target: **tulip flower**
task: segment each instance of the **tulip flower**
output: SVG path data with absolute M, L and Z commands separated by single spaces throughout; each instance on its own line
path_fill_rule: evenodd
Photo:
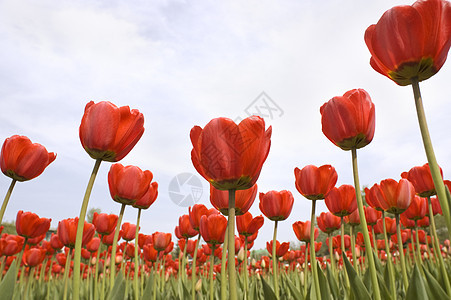
M 71 249 L 75 247 L 76 232 L 79 220 L 78 218 L 71 218 L 62 220 L 58 224 L 57 233 L 58 237 L 63 244 L 67 247 L 71 248 Z M 95 226 L 85 221 L 84 224 L 82 244 L 84 246 L 92 239 L 95 233 Z
M 428 197 L 436 195 L 436 191 L 428 163 L 427 163 L 422 166 L 417 166 L 412 168 L 407 172 L 402 172 L 401 177 L 406 179 L 410 181 L 413 185 L 417 194 L 421 197 Z M 442 177 L 444 176 L 440 167 L 440 173 Z
M 93 216 L 92 223 L 95 227 L 97 232 L 98 233 L 102 235 L 108 235 L 112 233 L 116 227 L 118 219 L 118 215 L 112 214 L 100 213 L 94 212 Z
M 26 266 L 31 267 L 35 267 L 42 263 L 44 260 L 46 256 L 46 250 L 44 249 L 36 248 L 32 248 L 30 249 L 25 251 L 23 257 L 23 262 Z
M 179 222 L 178 231 L 180 235 L 181 236 L 187 239 L 192 237 L 196 236 L 199 232 L 193 228 L 191 224 L 189 215 L 183 215 L 179 217 Z
M 156 200 L 158 196 L 158 183 L 156 182 L 151 182 L 149 187 L 144 195 L 135 202 L 132 206 L 139 209 L 148 209 Z
M 310 200 L 319 200 L 324 199 L 327 194 L 335 185 L 337 181 L 338 176 L 335 170 L 335 168 L 330 165 L 325 165 L 318 167 L 312 165 L 308 165 L 301 170 L 298 168 L 294 169 L 296 179 L 295 184 L 298 191 L 305 197 Z
M 21 210 L 17 213 L 16 222 L 16 228 L 17 234 L 26 238 L 26 239 L 35 238 L 44 234 L 49 230 L 50 226 L 51 219 L 41 218 L 37 215 L 31 212 L 24 212 Z
M 247 212 L 239 217 L 238 215 L 236 219 L 237 223 L 237 229 L 240 235 L 246 236 L 250 236 L 256 233 L 262 227 L 264 222 L 264 218 L 261 215 L 254 218 L 253 218 L 251 212 Z
M 310 243 L 310 226 L 311 222 L 309 221 L 301 222 L 303 221 L 298 221 L 294 223 L 293 222 L 292 226 L 298 240 L 306 243 Z M 319 232 L 318 228 L 315 228 L 314 238 L 315 240 L 318 236 Z
M 3 243 L 2 255 L 6 256 L 10 256 L 15 255 L 21 251 L 24 247 L 24 244 L 25 240 L 23 237 L 14 235 L 4 234 L 1 239 L 2 240 L 6 241 Z
M 329 234 L 336 230 L 340 229 L 341 221 L 341 219 L 330 212 L 323 212 L 317 218 L 317 222 L 319 229 L 325 233 Z
M 128 222 L 127 222 L 122 224 L 121 230 L 120 234 L 124 240 L 129 241 L 133 240 L 135 237 L 136 227 L 137 226 Z
M 205 242 L 212 244 L 222 244 L 224 241 L 225 232 L 227 225 L 227 219 L 219 214 L 214 214 L 207 217 L 206 215 L 202 216 L 200 224 L 200 231 L 201 235 Z
M 168 246 L 171 242 L 172 235 L 171 234 L 171 233 L 156 232 L 152 234 L 153 241 L 154 241 L 153 245 L 156 251 L 164 251 Z
M 418 196 L 415 196 L 412 201 L 409 207 L 405 210 L 403 214 L 409 219 L 414 220 L 418 220 L 424 218 L 426 215 L 428 208 L 426 199 Z
M 366 206 L 365 208 L 364 206 L 364 210 L 367 222 L 368 225 L 371 226 L 376 224 L 378 219 L 379 219 L 383 216 L 382 215 L 381 211 L 379 211 L 370 206 Z
M 280 243 L 280 242 L 276 240 L 276 250 L 275 254 L 276 258 L 283 257 L 283 255 L 285 255 L 289 249 L 289 243 L 287 242 Z M 267 250 L 271 255 L 273 246 L 273 242 L 272 240 L 266 243 L 266 248 Z
M 270 191 L 266 193 L 260 193 L 259 196 L 260 200 L 259 207 L 262 213 L 269 219 L 273 221 L 280 221 L 284 220 L 288 218 L 291 212 L 293 206 L 294 200 L 293 196 L 290 191 L 283 190 L 279 192 L 277 191 Z
M 236 216 L 242 215 L 247 212 L 252 205 L 254 201 L 257 194 L 257 184 L 254 184 L 251 188 L 244 190 L 240 190 L 236 191 L 235 198 L 235 212 Z M 212 185 L 210 185 L 210 201 L 213 206 L 223 214 L 228 217 L 229 202 L 229 198 L 228 191 L 219 190 Z
M 331 213 L 338 217 L 343 217 L 349 215 L 357 209 L 356 195 L 354 187 L 350 185 L 342 185 L 337 188 L 333 188 L 328 194 L 325 199 L 326 205 Z

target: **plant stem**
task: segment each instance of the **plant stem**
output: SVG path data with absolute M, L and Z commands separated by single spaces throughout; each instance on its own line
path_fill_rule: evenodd
M 385 219 L 385 213 L 386 212 L 382 211 L 382 218 L 383 230 L 384 236 L 385 250 L 387 254 L 388 267 L 389 271 L 390 289 L 390 291 L 392 294 L 393 299 L 396 299 L 396 293 L 397 295 L 396 287 L 394 270 L 393 261 L 391 257 L 391 255 L 387 233 Z
M 196 293 L 195 289 L 196 281 L 196 267 L 197 255 L 199 243 L 201 237 L 200 233 L 199 233 L 197 238 L 195 247 L 193 260 L 192 263 L 192 285 L 192 300 L 195 300 Z
M 406 266 L 403 248 L 402 241 L 401 231 L 399 219 L 400 219 L 399 214 L 395 214 L 396 222 L 397 228 L 396 226 L 397 231 L 398 247 L 399 252 L 400 256 L 401 266 L 402 275 L 405 289 L 407 292 L 408 284 L 408 280 Z
M 248 278 L 249 274 L 248 267 L 248 259 L 247 255 L 248 251 L 248 243 L 247 239 L 248 237 L 246 235 L 244 242 L 244 260 L 243 264 L 244 280 L 244 299 L 248 299 L 248 284 L 249 280 Z
M 0 224 L 2 223 L 3 217 L 6 210 L 7 205 L 9 201 L 10 197 L 12 193 L 12 191 L 15 185 L 16 181 L 15 179 L 12 179 L 11 183 L 8 189 L 1 207 L 0 212 Z
M 310 262 L 312 270 L 313 276 L 313 281 L 315 288 L 316 294 L 316 298 L 318 299 L 322 299 L 321 296 L 321 292 L 319 282 L 317 266 L 315 248 L 315 238 L 314 233 L 315 225 L 314 227 L 315 218 L 316 200 L 312 200 L 311 220 L 310 233 Z
M 272 255 L 273 270 L 274 290 L 275 294 L 277 299 L 279 299 L 279 289 L 278 285 L 277 268 L 277 255 L 276 251 L 277 235 L 277 229 L 278 221 L 276 220 L 275 222 L 273 236 Z M 307 257 L 305 257 L 306 265 L 307 263 Z
M 229 196 L 228 219 L 228 238 L 229 242 L 228 247 L 228 264 L 229 286 L 229 299 L 233 300 L 237 300 L 236 279 L 235 256 L 235 200 L 235 196 L 236 190 L 229 190 Z
M 139 299 L 139 288 L 138 283 L 139 267 L 138 246 L 139 227 L 141 214 L 141 208 L 138 208 L 138 212 L 136 224 L 135 240 L 134 257 L 134 264 L 135 262 L 134 271 L 133 283 L 134 285 L 134 293 L 135 299 Z
M 331 266 L 332 272 L 334 275 L 335 276 L 337 276 L 336 271 L 335 261 L 333 248 L 332 235 L 331 233 L 328 233 L 329 247 L 330 262 Z
M 308 255 L 309 243 L 306 243 L 305 247 L 304 260 L 304 297 L 308 296 L 307 295 L 308 279 L 309 275 L 308 262 Z
M 226 250 L 228 246 L 228 227 L 226 227 L 224 242 L 221 260 L 221 300 L 223 300 L 227 299 L 227 280 L 226 267 L 226 263 L 227 259 Z M 211 255 L 214 255 L 213 251 Z
M 186 270 L 186 261 L 187 249 L 188 243 L 188 239 L 186 236 L 185 240 L 185 244 L 183 253 L 182 257 L 181 274 L 181 278 L 182 282 L 185 282 Z
M 68 287 L 69 275 L 70 270 L 71 260 L 73 250 L 71 247 L 70 250 L 67 256 L 66 257 L 66 261 L 64 275 L 64 287 L 63 300 L 66 300 L 67 298 L 67 291 Z
M 126 204 L 122 204 L 115 231 L 115 235 L 114 235 L 111 254 L 110 261 L 110 284 L 109 288 L 110 292 L 113 289 L 114 285 L 116 267 L 115 263 L 116 261 L 116 256 L 117 244 L 119 237 L 119 233 L 121 226 L 123 215 L 125 210 Z
M 210 300 L 212 300 L 214 299 L 213 288 L 213 275 L 214 257 L 214 252 L 215 244 L 212 244 L 212 253 L 210 257 L 210 265 L 209 280 L 210 284 L 209 285 L 209 292 Z M 221 289 L 221 293 L 222 295 L 222 291 Z
M 82 238 L 83 234 L 84 222 L 89 201 L 94 182 L 102 160 L 97 158 L 89 180 L 85 193 L 80 212 L 78 225 L 77 228 L 74 257 L 73 283 L 73 300 L 79 300 L 80 286 L 80 264 L 81 258 Z
M 412 78 L 412 85 L 417 113 L 418 120 L 419 124 L 424 147 L 429 165 L 430 170 L 439 201 L 445 218 L 449 236 L 451 239 L 451 220 L 450 209 L 448 204 L 446 192 L 445 187 L 436 158 L 433 148 L 431 139 L 429 133 L 428 127 L 425 114 L 421 95 L 420 91 L 419 82 L 417 78 Z
M 94 300 L 97 300 L 99 295 L 98 294 L 97 292 L 98 278 L 99 265 L 100 255 L 102 248 L 103 243 L 101 242 L 100 242 L 99 247 L 97 251 L 96 261 L 94 275 Z M 99 240 L 102 241 L 102 237 Z
M 418 230 L 417 221 L 418 220 L 415 220 L 415 238 L 417 255 L 418 259 L 418 262 L 421 266 L 422 262 L 421 249 L 420 247 Z
M 363 202 L 360 187 L 358 171 L 357 160 L 357 153 L 355 147 L 350 151 L 352 151 L 352 162 L 354 179 L 354 183 L 356 195 L 358 209 L 360 218 L 362 231 L 364 239 L 365 247 L 367 250 L 367 257 L 371 279 L 373 292 L 373 296 L 375 300 L 379 300 L 381 299 L 376 270 L 375 265 L 374 258 L 372 254 L 372 248 L 368 230 L 367 225 L 366 219 L 363 207 Z

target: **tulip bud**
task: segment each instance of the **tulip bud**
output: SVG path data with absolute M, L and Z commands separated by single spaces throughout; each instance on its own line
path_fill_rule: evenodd
M 237 258 L 239 262 L 240 260 L 240 262 L 244 260 L 245 256 L 244 249 L 244 247 L 241 247 L 238 253 Z
M 198 292 L 201 290 L 202 286 L 202 281 L 203 280 L 199 279 L 196 284 L 195 287 L 195 291 Z
M 266 265 L 265 260 L 262 260 L 261 263 L 262 268 L 266 268 Z
M 301 285 L 304 285 L 305 277 L 304 276 L 304 272 L 303 270 L 300 274 L 300 279 Z
M 251 263 L 251 265 L 252 267 L 256 267 L 256 262 L 255 258 L 252 258 Z

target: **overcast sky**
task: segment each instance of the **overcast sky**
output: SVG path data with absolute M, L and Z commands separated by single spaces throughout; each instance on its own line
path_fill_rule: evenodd
M 377 21 L 391 6 L 414 3 L 410 1 L 295 1 L 48 1 L 0 0 L 0 140 L 16 134 L 25 135 L 57 154 L 57 158 L 38 178 L 16 185 L 3 220 L 14 221 L 18 210 L 31 211 L 42 217 L 52 218 L 52 227 L 56 228 L 59 220 L 78 216 L 85 190 L 94 162 L 80 145 L 78 130 L 86 102 L 106 100 L 140 110 L 145 116 L 145 133 L 133 150 L 120 163 L 151 170 L 160 187 L 158 200 L 142 215 L 141 232 L 150 234 L 156 231 L 173 232 L 179 216 L 188 212 L 188 208 L 176 205 L 169 197 L 169 182 L 180 173 L 192 173 L 202 181 L 203 192 L 199 202 L 210 207 L 208 185 L 191 164 L 189 131 L 195 125 L 203 126 L 215 117 L 243 118 L 259 109 L 273 129 L 271 149 L 258 181 L 260 192 L 288 189 L 294 194 L 295 202 L 290 218 L 279 224 L 279 240 L 295 241 L 292 223 L 309 219 L 311 203 L 295 190 L 293 168 L 308 165 L 332 164 L 338 171 L 338 184 L 352 184 L 351 154 L 336 147 L 322 134 L 319 109 L 323 103 L 354 88 L 362 88 L 369 92 L 376 107 L 376 132 L 372 143 L 358 151 L 361 184 L 368 186 L 387 178 L 399 179 L 401 172 L 426 162 L 416 117 L 411 86 L 401 87 L 373 70 L 369 64 L 370 55 L 363 38 L 366 28 Z M 451 65 L 448 61 L 439 73 L 421 84 L 424 104 L 437 157 L 447 179 L 451 171 L 450 100 Z M 105 212 L 118 214 L 121 206 L 109 196 L 107 174 L 111 164 L 103 161 L 96 180 L 89 205 Z M 273 223 L 267 219 L 256 242 L 257 249 L 272 238 Z M 124 221 L 135 222 L 137 210 L 127 206 Z M 11 180 L 4 175 L 0 180 L 0 191 L 6 192 Z M 255 215 L 260 214 L 257 199 L 250 211 Z M 317 208 L 317 213 L 328 210 L 322 201 Z M 265 110 L 264 100 L 272 106 L 271 115 Z M 268 97 L 257 98 L 264 91 Z

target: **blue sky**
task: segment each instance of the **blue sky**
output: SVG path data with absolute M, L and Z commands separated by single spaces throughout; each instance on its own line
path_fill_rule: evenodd
M 263 91 L 278 107 L 278 113 L 264 119 L 273 127 L 272 146 L 258 182 L 260 192 L 288 189 L 296 196 L 291 218 L 279 224 L 279 240 L 292 241 L 296 239 L 291 226 L 294 221 L 309 219 L 310 202 L 299 195 L 294 186 L 294 168 L 309 165 L 332 164 L 338 171 L 338 184 L 352 184 L 350 153 L 341 150 L 330 143 L 321 131 L 319 108 L 324 102 L 353 88 L 363 88 L 370 94 L 376 107 L 376 133 L 372 143 L 358 152 L 361 184 L 369 186 L 386 178 L 398 179 L 401 172 L 426 162 L 417 123 L 411 88 L 398 86 L 372 69 L 369 64 L 370 55 L 363 40 L 364 31 L 392 6 L 413 3 L 402 1 L 163 1 L 4 1 L 0 3 L 0 96 L 0 139 L 21 133 L 58 154 L 57 158 L 41 176 L 31 181 L 17 184 L 4 218 L 13 222 L 18 210 L 32 211 L 43 217 L 52 218 L 52 228 L 61 219 L 78 216 L 84 192 L 94 161 L 83 151 L 78 136 L 78 129 L 85 105 L 90 101 L 108 100 L 119 106 L 128 105 L 144 113 L 146 130 L 141 140 L 121 163 L 151 170 L 160 187 L 159 198 L 142 216 L 141 231 L 148 234 L 158 231 L 173 232 L 179 216 L 188 212 L 187 208 L 174 205 L 169 196 L 168 187 L 171 180 L 180 173 L 197 174 L 191 163 L 189 132 L 194 125 L 204 126 L 212 118 L 222 116 L 234 119 L 244 116 L 263 102 L 253 102 Z M 451 147 L 449 108 L 451 69 L 448 61 L 439 73 L 421 85 L 426 112 L 437 157 L 447 179 L 450 173 Z M 120 205 L 112 201 L 108 191 L 107 174 L 111 163 L 102 163 L 88 207 L 97 207 L 108 213 L 119 213 Z M 255 246 L 262 247 L 272 236 L 272 223 L 266 220 Z M 200 177 L 204 190 L 199 202 L 209 206 L 207 182 Z M 127 207 L 123 221 L 135 222 L 137 210 Z M 0 189 L 6 193 L 10 180 L 5 176 L 0 179 Z M 257 199 L 250 211 L 260 215 Z M 323 203 L 319 203 L 318 213 L 327 209 Z

